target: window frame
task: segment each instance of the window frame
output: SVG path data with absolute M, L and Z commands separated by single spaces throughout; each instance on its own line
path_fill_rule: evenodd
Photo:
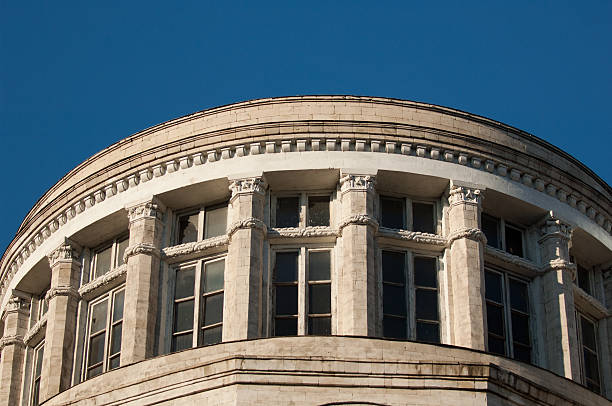
M 414 204 L 424 204 L 432 206 L 432 219 L 431 217 L 433 231 L 433 235 L 437 235 L 440 234 L 438 206 L 439 202 L 435 200 L 431 200 L 419 198 L 414 198 L 393 193 L 382 192 L 378 194 L 377 209 L 377 216 L 380 226 L 392 230 L 399 230 L 414 231 Z M 401 200 L 403 207 L 403 227 L 399 229 L 383 225 L 382 216 L 383 209 L 382 200 L 384 199 Z M 423 232 L 417 230 L 415 232 Z
M 206 239 L 205 237 L 208 225 L 206 219 L 207 212 L 222 208 L 226 208 L 226 218 L 225 216 L 226 223 L 225 227 L 226 227 L 225 233 L 216 236 L 208 237 L 209 238 L 215 238 L 227 234 L 227 230 L 229 214 L 229 200 L 224 200 L 224 201 L 216 203 L 197 206 L 184 209 L 177 211 L 174 217 L 172 238 L 173 246 L 191 243 L 193 242 L 180 242 L 180 219 L 187 216 L 198 214 L 197 229 L 196 242 L 202 241 Z
M 575 312 L 577 331 L 578 345 L 580 353 L 579 356 L 581 384 L 594 393 L 602 394 L 602 390 L 604 385 L 602 381 L 601 354 L 601 346 L 599 338 L 599 324 L 597 320 L 589 316 L 584 312 L 578 309 Z M 595 391 L 588 386 L 590 378 L 586 378 L 586 372 L 584 354 L 585 349 L 595 355 L 597 362 L 598 382 L 596 382 L 599 388 L 599 391 Z M 583 334 L 582 319 L 584 319 L 591 323 L 593 326 L 595 345 L 595 352 L 583 343 Z
M 311 190 L 313 191 L 297 192 L 288 191 L 286 192 L 272 193 L 270 200 L 270 223 L 272 228 L 296 228 L 319 227 L 331 227 L 334 223 L 334 192 L 331 190 Z M 288 198 L 291 197 L 298 197 L 298 224 L 294 227 L 277 227 L 277 202 L 279 198 Z M 309 226 L 310 219 L 309 198 L 311 197 L 329 197 L 329 225 L 317 225 Z
M 42 373 L 42 365 L 44 354 L 45 341 L 44 339 L 33 348 L 32 367 L 30 385 L 30 391 L 28 405 L 33 406 L 38 406 L 40 403 L 40 384 Z M 40 359 L 41 370 L 39 375 L 38 373 L 38 363 Z
M 118 247 L 122 242 L 127 241 L 126 249 L 129 245 L 129 233 L 122 233 L 116 237 L 103 243 L 92 249 L 92 253 L 90 261 L 89 280 L 91 281 L 103 277 L 105 274 L 109 273 L 123 265 L 123 258 L 119 258 L 119 252 Z M 98 258 L 98 254 L 111 247 L 111 263 L 108 271 L 96 276 L 96 270 Z
M 480 226 L 482 230 L 482 216 L 485 216 L 497 221 L 497 228 L 498 240 L 501 247 L 497 247 L 487 244 L 487 246 L 496 249 L 498 249 L 512 255 L 522 258 L 528 259 L 526 248 L 527 248 L 526 241 L 526 228 L 517 224 L 513 222 L 509 222 L 502 217 L 498 217 L 490 214 L 483 211 L 481 214 L 481 224 Z M 506 233 L 506 228 L 509 228 L 519 232 L 521 236 L 521 247 L 522 255 L 518 255 L 510 253 L 507 248 Z

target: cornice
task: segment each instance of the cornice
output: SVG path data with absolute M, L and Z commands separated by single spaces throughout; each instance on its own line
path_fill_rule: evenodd
M 440 247 L 445 247 L 447 244 L 447 239 L 439 235 L 433 234 L 414 231 L 392 229 L 383 227 L 380 227 L 377 232 L 377 236 L 382 237 L 390 238 L 422 244 L 434 245 Z
M 81 297 L 77 289 L 71 286 L 64 285 L 62 286 L 58 286 L 50 288 L 45 296 L 44 300 L 49 301 L 58 296 L 65 296 L 70 297 L 78 301 Z
M 311 227 L 299 228 L 294 227 L 288 228 L 274 228 L 268 229 L 267 237 L 271 239 L 282 238 L 305 238 L 328 237 L 337 237 L 340 235 L 339 231 L 330 227 L 322 226 L 315 226 Z

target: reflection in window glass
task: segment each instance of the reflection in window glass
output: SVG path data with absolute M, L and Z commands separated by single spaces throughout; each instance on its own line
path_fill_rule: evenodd
M 226 234 L 227 222 L 227 214 L 228 210 L 227 206 L 223 206 L 215 209 L 207 209 L 205 217 L 205 232 L 204 237 L 205 239 L 213 237 L 220 236 Z
M 191 213 L 193 214 L 184 215 L 179 217 L 177 244 L 182 244 L 197 241 L 198 229 L 198 223 L 199 213 Z
M 330 200 L 329 196 L 308 196 L 308 226 L 329 226 L 330 222 Z
M 485 235 L 487 239 L 487 245 L 501 250 L 501 242 L 499 230 L 500 228 L 500 221 L 497 219 L 484 213 L 481 216 L 481 224 L 482 230 Z
M 117 266 L 119 266 L 125 263 L 124 261 L 124 257 L 125 251 L 128 246 L 129 242 L 129 238 L 126 238 L 122 240 L 117 242 L 117 247 L 116 262 Z
M 110 246 L 98 252 L 95 255 L 95 276 L 96 278 L 105 274 L 110 271 L 111 267 L 112 257 L 112 246 Z
M 405 202 L 404 199 L 388 197 L 380 197 L 381 226 L 394 229 L 404 229 L 405 227 L 404 215 L 405 211 L 404 206 Z

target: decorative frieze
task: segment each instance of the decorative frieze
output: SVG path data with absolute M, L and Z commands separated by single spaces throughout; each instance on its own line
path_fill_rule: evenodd
M 399 230 L 382 227 L 380 227 L 376 235 L 380 237 L 392 238 L 404 241 L 408 241 L 423 244 L 433 245 L 443 247 L 447 245 L 447 239 L 439 235 L 421 232 L 404 230 Z
M 69 239 L 65 239 L 64 243 L 57 248 L 49 254 L 47 256 L 50 267 L 52 268 L 59 262 L 68 262 L 75 261 L 79 262 L 80 255 L 81 251 L 81 247 L 77 244 Z
M 363 175 L 349 174 L 342 177 L 339 182 L 340 183 L 341 193 L 345 193 L 352 190 L 374 192 L 375 188 L 375 176 L 369 175 Z
M 251 177 L 253 178 L 248 178 L 232 180 L 229 187 L 232 193 L 232 200 L 236 195 L 242 194 L 257 193 L 264 196 L 267 185 L 262 177 Z
M 453 206 L 459 204 L 470 204 L 480 206 L 482 202 L 483 196 L 480 189 L 463 186 L 459 186 L 455 185 L 450 188 L 449 201 L 450 205 Z
M 162 221 L 165 209 L 163 205 L 156 199 L 152 201 L 148 201 L 128 208 L 128 216 L 130 223 L 144 218 L 155 218 Z
M 313 227 L 298 228 L 296 227 L 286 228 L 273 228 L 269 229 L 267 234 L 269 238 L 297 238 L 320 237 L 337 237 L 341 234 L 338 231 L 332 228 L 324 226 L 317 226 Z

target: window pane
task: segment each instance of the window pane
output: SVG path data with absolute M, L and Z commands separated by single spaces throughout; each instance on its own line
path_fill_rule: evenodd
M 111 254 L 112 246 L 105 249 L 96 253 L 96 257 L 95 276 L 96 278 L 110 271 L 111 265 Z
M 217 326 L 219 327 L 216 327 L 204 330 L 203 333 L 202 341 L 203 345 L 210 345 L 214 344 L 219 343 L 222 341 L 222 326 Z
M 178 335 L 173 337 L 173 343 L 172 345 L 173 351 L 180 351 L 186 349 L 191 348 L 193 344 L 192 339 L 192 332 L 180 335 Z
M 194 329 L 193 328 L 194 318 L 194 300 L 188 300 L 188 301 L 177 303 L 175 303 L 174 324 L 174 332 L 180 332 Z
M 204 286 L 204 292 L 210 292 L 223 289 L 224 285 L 224 270 L 225 260 L 210 262 L 205 265 Z
M 583 345 L 587 347 L 593 351 L 593 352 L 597 352 L 596 340 L 595 331 L 595 325 L 585 318 L 581 316 L 582 339 Z
M 416 286 L 420 286 L 427 287 L 437 288 L 437 280 L 436 259 L 432 258 L 416 257 L 414 260 L 415 271 L 414 278 L 414 282 Z
M 124 300 L 125 296 L 125 292 L 126 291 L 122 290 L 116 293 L 115 292 L 114 298 L 112 322 L 117 321 L 123 318 Z
M 297 281 L 298 263 L 298 252 L 283 252 L 276 254 L 275 275 L 275 282 L 292 282 Z
M 33 391 L 32 396 L 32 403 L 34 406 L 38 406 L 39 404 L 40 383 L 40 379 L 37 379 L 34 383 Z
M 37 350 L 36 358 L 35 377 L 39 377 L 41 376 L 42 366 L 44 351 L 44 345 Z
M 90 331 L 91 334 L 98 332 L 106 328 L 107 314 L 107 299 L 101 302 L 96 304 L 92 307 L 92 315 Z
M 590 278 L 589 271 L 581 266 L 577 266 L 577 272 L 578 286 L 586 292 L 590 294 L 591 294 L 590 283 Z
M 524 362 L 529 363 L 531 362 L 531 351 L 530 347 L 514 343 L 514 359 Z
M 298 313 L 297 309 L 298 293 L 297 286 L 276 286 L 276 315 L 294 315 Z
M 380 197 L 381 209 L 381 225 L 384 227 L 396 229 L 404 229 L 404 199 L 393 198 L 387 197 Z
M 513 341 L 515 341 L 528 346 L 530 345 L 529 324 L 529 316 L 525 315 L 514 312 L 513 311 L 511 315 L 512 327 L 512 331 Z
M 596 382 L 599 385 L 599 379 L 598 360 L 596 355 L 586 349 L 582 352 L 584 353 L 585 373 L 586 378 Z
M 179 226 L 177 244 L 181 244 L 185 243 L 194 242 L 197 240 L 198 226 L 198 222 L 199 214 L 197 213 L 181 216 L 179 218 Z
M 100 365 L 96 367 L 89 370 L 88 369 L 87 377 L 88 379 L 100 375 L 102 372 L 103 365 Z
M 413 217 L 413 231 L 423 232 L 428 233 L 435 234 L 434 219 L 434 207 L 432 204 L 422 203 L 412 203 Z
M 177 270 L 176 274 L 175 289 L 175 300 L 193 296 L 194 295 L 195 273 L 195 266 L 190 268 L 182 269 Z
M 121 350 L 122 330 L 122 323 L 120 323 L 112 327 L 111 340 L 111 346 L 110 355 L 118 354 Z
M 330 251 L 322 251 L 318 252 L 309 252 L 309 281 L 326 280 L 330 280 Z
M 402 286 L 396 286 L 384 284 L 383 287 L 383 313 L 404 316 L 406 316 L 406 311 L 405 288 Z
M 129 242 L 129 238 L 125 238 L 117 243 L 117 247 L 116 252 L 117 250 L 117 255 L 116 262 L 117 266 L 124 264 L 124 259 L 123 259 L 125 251 L 128 246 Z
M 416 340 L 433 343 L 440 343 L 439 332 L 439 325 L 436 323 L 430 323 L 418 321 L 416 331 Z
M 498 303 L 502 303 L 502 286 L 501 275 L 496 273 L 489 272 L 485 272 L 485 295 L 486 299 L 494 301 Z
M 501 336 L 505 336 L 504 329 L 504 324 L 503 307 L 487 304 L 487 319 L 488 331 L 497 335 Z
M 506 251 L 514 255 L 523 257 L 522 240 L 522 232 L 512 227 L 506 226 L 505 229 L 506 247 Z
M 277 197 L 276 218 L 276 227 L 298 227 L 299 223 L 299 197 Z
M 416 319 L 434 320 L 438 320 L 438 292 L 433 290 L 429 290 L 417 289 L 415 293 L 416 297 L 416 304 L 415 302 L 416 310 Z
M 405 262 L 405 254 L 403 253 L 388 251 L 382 251 L 382 261 L 383 281 L 404 284 L 405 282 L 405 274 L 404 270 Z
M 209 238 L 217 236 L 225 235 L 227 226 L 227 206 L 222 207 L 211 210 L 206 210 L 205 221 L 205 231 L 204 238 Z
M 511 278 L 509 280 L 510 296 L 511 308 L 521 311 L 527 314 L 529 310 L 528 303 L 528 289 L 527 284 Z
M 505 340 L 494 337 L 493 336 L 489 334 L 488 337 L 488 346 L 489 352 L 502 355 L 506 355 L 505 348 Z
M 48 302 L 49 301 L 45 300 L 46 293 L 49 291 L 47 290 L 41 295 L 39 304 L 41 307 L 41 316 L 45 315 L 47 313 L 48 309 Z
M 329 196 L 313 196 L 308 198 L 308 226 L 329 226 L 330 214 L 330 200 Z
M 402 339 L 406 339 L 407 335 L 407 329 L 406 318 L 398 318 L 394 317 L 384 316 L 383 319 L 383 333 L 384 337 L 391 338 Z
M 104 357 L 104 352 L 105 332 L 90 339 L 89 355 L 88 360 L 88 366 L 91 366 L 103 361 Z
M 204 315 L 203 326 L 206 326 L 222 322 L 223 320 L 223 293 L 210 296 L 204 298 Z
M 486 214 L 482 214 L 481 218 L 481 222 L 482 230 L 485 235 L 487 239 L 487 245 L 491 246 L 495 248 L 501 249 L 501 242 L 499 236 L 499 220 Z
M 109 370 L 115 369 L 119 367 L 120 365 L 120 356 L 118 355 L 110 359 L 109 366 Z
M 297 335 L 297 318 L 290 318 L 288 319 L 275 319 L 274 334 L 276 336 L 290 336 Z
M 331 313 L 331 284 L 318 284 L 316 285 L 309 285 L 309 314 L 322 314 Z
M 308 334 L 313 335 L 331 335 L 331 317 L 309 317 L 308 322 Z

